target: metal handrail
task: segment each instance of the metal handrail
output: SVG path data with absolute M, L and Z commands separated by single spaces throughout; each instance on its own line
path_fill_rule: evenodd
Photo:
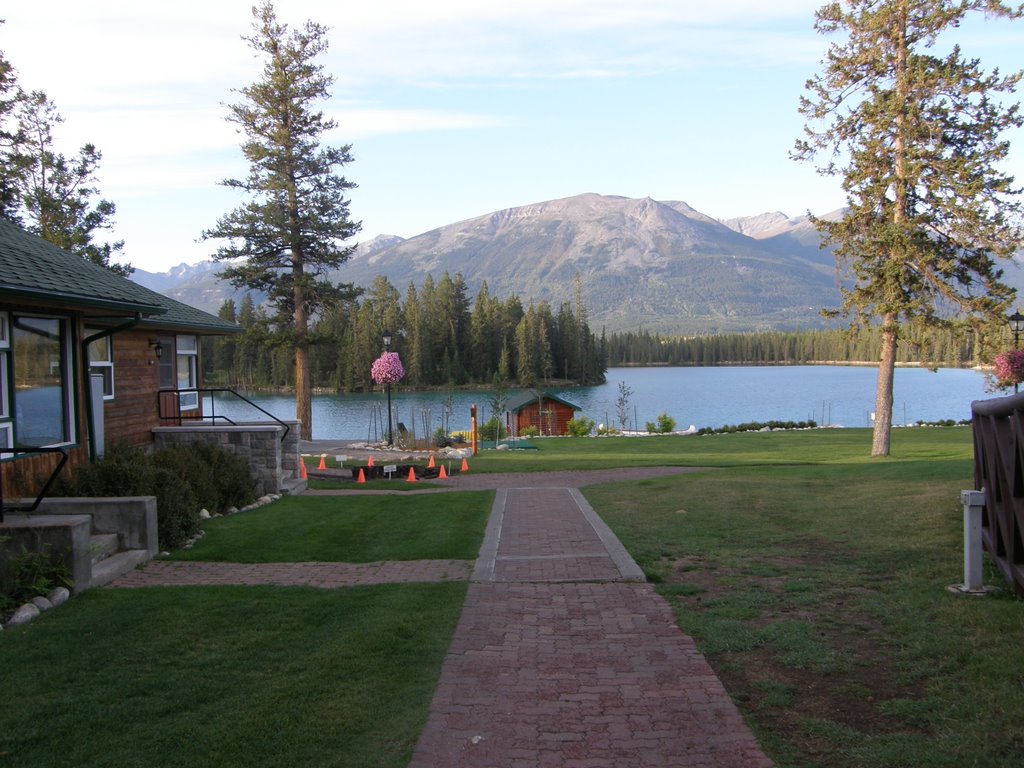
M 165 414 L 163 408 L 165 400 L 161 395 L 174 394 L 175 402 L 179 402 L 179 394 L 184 393 L 198 393 L 201 398 L 206 394 L 226 393 L 234 396 L 259 411 L 285 429 L 280 438 L 283 443 L 290 430 L 290 426 L 280 419 L 236 391 L 229 388 L 190 388 L 186 389 L 160 389 L 157 395 L 158 411 L 158 419 L 176 421 L 179 427 L 186 418 L 181 414 L 180 406 L 175 414 Z M 209 419 L 214 423 L 221 420 L 235 426 L 236 422 L 226 416 L 219 415 L 214 412 L 208 415 L 204 412 L 203 416 L 192 420 L 205 421 Z M 211 397 L 211 408 L 215 411 L 215 400 Z
M 46 453 L 59 453 L 61 458 L 33 502 L 27 505 L 23 504 L 8 505 L 3 501 L 2 468 L 6 462 L 0 460 L 0 524 L 4 519 L 4 514 L 8 512 L 34 512 L 48 492 L 68 460 L 68 453 L 61 447 L 21 447 L 0 449 L 0 454 L 13 456 Z

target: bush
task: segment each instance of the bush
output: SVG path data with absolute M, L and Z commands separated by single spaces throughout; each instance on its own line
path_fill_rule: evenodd
M 50 591 L 59 586 L 73 588 L 73 579 L 64 557 L 50 552 L 46 549 L 40 552 L 26 551 L 15 553 L 9 548 L 9 538 L 0 538 L 0 617 L 5 619 L 20 606 L 35 597 L 48 595 Z
M 571 419 L 567 423 L 567 434 L 574 437 L 587 437 L 593 430 L 595 425 L 594 421 L 585 417 L 580 417 Z
M 750 422 L 737 425 L 728 425 L 718 428 L 703 427 L 698 431 L 698 435 L 725 434 L 750 431 L 760 431 L 766 429 L 776 430 L 817 428 L 817 424 L 814 420 L 797 422 L 789 421 Z
M 519 436 L 523 438 L 531 438 L 539 436 L 539 430 L 537 426 L 533 425 L 528 425 L 521 430 Z
M 490 442 L 496 442 L 506 437 L 507 433 L 503 423 L 497 417 L 493 417 L 479 427 L 478 431 L 481 439 Z
M 646 422 L 646 429 L 648 433 L 657 434 L 667 434 L 675 431 L 676 427 L 676 421 L 664 412 L 657 417 L 657 423 Z
M 200 530 L 199 510 L 204 507 L 212 512 L 224 512 L 229 506 L 243 506 L 255 499 L 255 486 L 246 462 L 232 453 L 213 445 L 195 443 L 190 445 L 166 448 L 152 454 L 122 446 L 113 447 L 102 460 L 76 467 L 70 478 L 62 478 L 55 487 L 54 495 L 95 497 L 152 495 L 157 498 L 159 542 L 162 549 L 178 549 Z

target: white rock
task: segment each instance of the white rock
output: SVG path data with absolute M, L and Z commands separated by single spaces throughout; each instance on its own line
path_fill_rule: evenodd
M 210 519 L 211 515 L 207 509 L 204 508 L 199 511 L 199 517 L 202 519 Z
M 32 598 L 31 603 L 37 607 L 42 612 L 49 610 L 54 606 L 46 597 L 37 596 Z
M 24 624 L 34 619 L 40 615 L 40 611 L 38 607 L 33 604 L 29 603 L 18 608 L 8 621 L 6 626 L 16 626 Z
M 70 592 L 66 587 L 60 586 L 53 589 L 47 596 L 47 598 L 54 607 L 61 605 L 69 600 Z
M 239 512 L 238 508 L 234 506 L 231 506 L 227 509 L 225 514 L 230 515 L 235 514 Z

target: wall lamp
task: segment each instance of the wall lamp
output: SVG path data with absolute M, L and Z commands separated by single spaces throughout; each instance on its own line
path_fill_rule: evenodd
M 148 346 L 154 349 L 155 356 L 158 360 L 162 359 L 163 351 L 163 345 L 158 341 L 152 340 L 148 340 Z

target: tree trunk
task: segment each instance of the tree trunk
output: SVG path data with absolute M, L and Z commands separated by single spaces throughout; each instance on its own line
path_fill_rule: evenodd
M 882 342 L 878 373 L 872 448 L 872 456 L 888 456 L 890 452 L 890 441 L 893 405 L 894 374 L 898 337 L 895 317 L 887 315 L 882 330 Z
M 309 361 L 308 346 L 304 343 L 297 343 L 295 350 L 295 376 L 296 398 L 296 417 L 300 422 L 300 440 L 312 440 L 312 388 L 309 373 Z

